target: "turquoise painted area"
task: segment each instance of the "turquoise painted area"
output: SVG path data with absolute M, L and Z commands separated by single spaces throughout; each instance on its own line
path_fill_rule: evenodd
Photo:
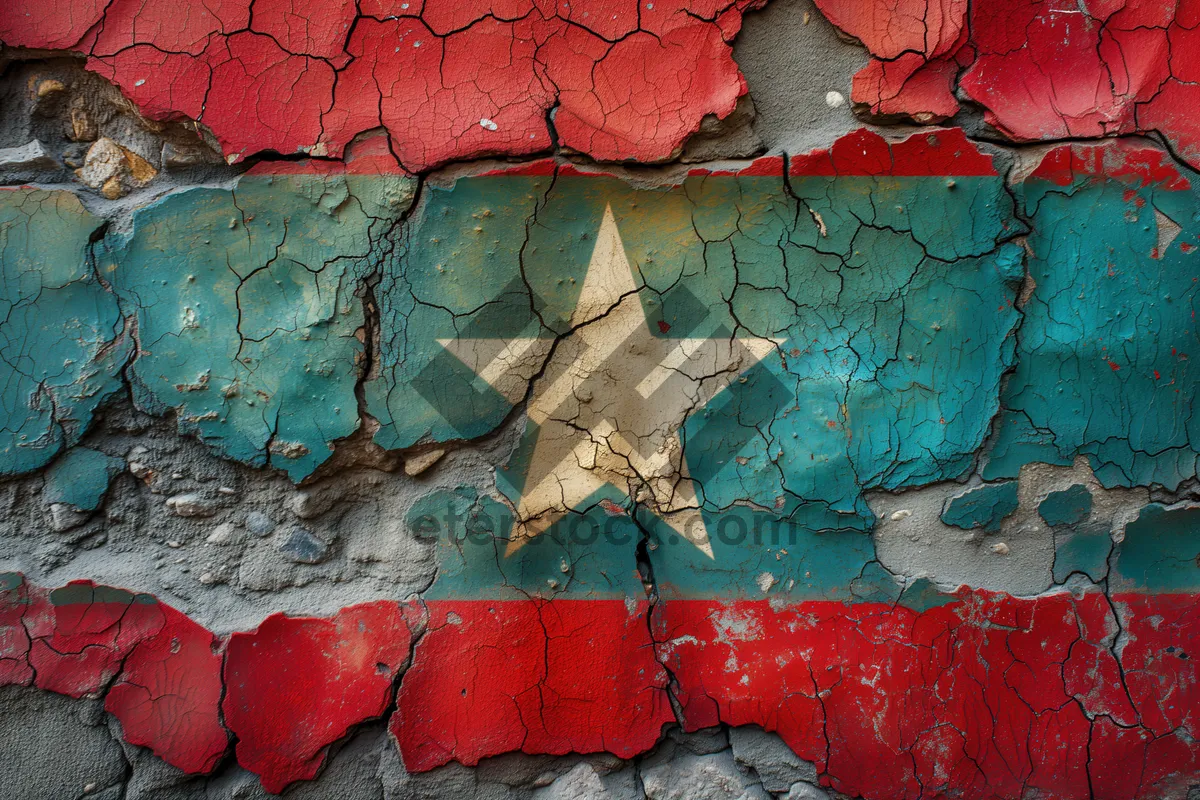
M 1090 515 L 1093 504 L 1092 496 L 1085 485 L 1076 484 L 1063 491 L 1050 492 L 1038 507 L 1038 513 L 1049 526 L 1074 525 L 1083 521 Z
M 946 605 L 956 601 L 957 596 L 941 592 L 934 583 L 926 578 L 918 578 L 904 589 L 899 600 L 900 604 L 919 612 Z
M 1200 190 L 1169 190 L 1154 184 L 1143 187 L 1134 179 L 1102 179 L 1080 176 L 1069 187 L 1032 177 L 1023 186 L 1024 203 L 1033 222 L 1028 266 L 1034 287 L 1024 312 L 1016 370 L 1007 385 L 1002 405 L 1026 418 L 1027 432 L 1040 440 L 1039 448 L 1030 448 L 1022 436 L 1001 437 L 995 444 L 987 470 L 991 476 L 1012 476 L 1029 459 L 1069 464 L 1077 454 L 1088 458 L 1099 480 L 1106 486 L 1161 484 L 1171 489 L 1197 474 L 1197 455 L 1200 450 L 1200 418 L 1194 413 L 1199 382 L 1190 357 L 1200 350 L 1195 316 L 1200 265 Z M 1160 236 L 1170 243 L 1159 253 Z
M 73 194 L 29 189 L 0 189 L 0 432 L 0 475 L 14 475 L 42 467 L 86 433 L 98 405 L 120 388 L 119 372 L 130 352 L 116 298 L 98 278 L 88 259 L 88 242 L 102 221 L 87 212 Z
M 649 513 L 637 510 L 635 519 L 629 515 L 630 500 L 614 489 L 597 493 L 581 509 L 509 553 L 512 518 L 509 505 L 464 486 L 453 491 L 438 491 L 419 499 L 405 519 L 411 532 L 435 548 L 439 574 L 424 598 L 430 599 L 523 599 L 531 596 L 581 599 L 646 598 L 646 592 L 638 572 L 638 546 L 642 539 L 662 597 L 705 597 L 772 598 L 783 601 L 826 600 L 896 602 L 901 587 L 875 560 L 873 541 L 855 529 L 812 531 L 769 514 L 738 507 L 708 519 L 712 559 Z
M 645 511 L 638 516 L 651 535 L 649 556 L 660 593 L 664 598 L 704 598 L 771 599 L 782 602 L 822 600 L 896 602 L 901 586 L 876 562 L 873 540 L 856 528 L 816 529 L 771 513 L 739 506 L 705 517 L 713 554 L 711 558 Z
M 141 352 L 129 372 L 136 404 L 151 413 L 175 412 L 181 432 L 194 434 L 226 457 L 255 466 L 269 465 L 283 470 L 295 481 L 308 475 L 330 456 L 333 441 L 353 433 L 359 422 L 355 386 L 362 374 L 363 280 L 387 254 L 382 238 L 406 208 L 414 184 L 406 177 L 310 175 L 244 176 L 232 190 L 203 188 L 173 193 L 134 213 L 133 233 L 107 237 L 100 263 L 128 314 L 136 319 Z
M 1053 576 L 1056 583 L 1064 583 L 1073 573 L 1083 573 L 1096 582 L 1102 581 L 1108 574 L 1108 559 L 1112 549 L 1111 528 L 1106 522 L 1064 529 L 1054 530 L 1055 558 L 1053 568 Z
M 751 334 L 780 340 L 780 349 L 689 419 L 683 432 L 685 457 L 706 511 L 715 519 L 747 502 L 806 531 L 866 531 L 873 522 L 862 493 L 871 488 L 897 489 L 960 476 L 968 471 L 997 411 L 1001 375 L 1013 365 L 1016 288 L 1022 276 L 1021 250 L 1005 240 L 1021 232 L 1000 178 L 958 178 L 951 188 L 943 178 L 805 178 L 761 177 L 693 176 L 679 186 L 641 190 L 608 177 L 509 176 L 462 178 L 450 187 L 430 185 L 378 287 L 382 330 L 379 378 L 367 383 L 368 410 L 382 423 L 376 441 L 387 447 L 481 435 L 495 429 L 512 410 L 509 404 L 443 349 L 438 338 L 554 337 L 572 313 L 606 206 L 611 208 L 640 284 L 643 307 L 657 336 Z M 731 570 L 708 583 L 741 587 L 745 576 Z M 846 574 L 858 575 L 865 561 L 859 560 Z
M 406 518 L 411 532 L 437 550 L 438 575 L 430 589 L 422 595 L 426 599 L 515 599 L 564 597 L 574 599 L 647 598 L 638 573 L 636 550 L 642 534 L 632 519 L 615 504 L 617 493 L 594 497 L 580 513 L 573 514 L 509 553 L 512 513 L 507 505 L 467 487 L 449 491 L 438 491 L 420 498 Z M 602 500 L 614 501 L 613 505 L 600 505 Z
M 1143 508 L 1137 519 L 1126 526 L 1124 540 L 1116 546 L 1110 584 L 1115 591 L 1144 591 L 1152 593 L 1194 593 L 1200 591 L 1200 508 L 1169 509 L 1156 503 Z
M 1055 447 L 1053 434 L 1035 429 L 1025 413 L 1002 409 L 996 418 L 991 448 L 984 456 L 981 472 L 983 479 L 988 481 L 1019 477 L 1020 467 L 1027 463 L 1043 463 L 1060 466 L 1072 465 L 1072 458 L 1063 456 Z
M 999 530 L 1003 519 L 1015 512 L 1019 506 L 1018 495 L 1018 485 L 1016 481 L 988 484 L 967 491 L 947 501 L 940 517 L 943 523 L 967 530 L 981 528 L 988 532 L 995 532 Z
M 53 463 L 46 473 L 42 499 L 47 503 L 63 503 L 83 511 L 91 511 L 98 507 L 106 494 L 113 478 L 125 468 L 125 461 L 93 449 L 79 446 L 70 449 Z

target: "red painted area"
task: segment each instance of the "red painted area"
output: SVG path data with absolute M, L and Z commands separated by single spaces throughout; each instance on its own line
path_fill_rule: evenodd
M 390 725 L 408 770 L 425 771 L 453 760 L 472 766 L 485 757 L 513 751 L 554 754 L 608 752 L 627 758 L 645 751 L 657 741 L 663 725 L 674 722 L 667 694 L 667 674 L 656 659 L 647 622 L 648 603 L 619 600 L 557 600 L 505 601 L 430 601 L 430 628 L 417 647 L 414 660 L 400 687 L 397 712 Z
M 603 160 L 660 161 L 673 155 L 706 115 L 727 116 L 747 89 L 730 48 L 745 12 L 766 0 L 666 0 L 641 7 L 630 0 L 499 0 L 488 2 L 366 0 L 359 10 L 348 0 L 323 5 L 319 14 L 293 0 L 262 0 L 250 16 L 248 0 L 183 0 L 116 0 L 110 5 L 15 0 L 0 7 L 0 39 L 14 45 L 76 50 L 90 55 L 87 67 L 111 79 L 152 118 L 190 117 L 207 124 L 232 160 L 260 151 L 338 156 L 356 134 L 381 126 L 389 131 L 395 152 L 407 169 L 422 170 L 450 161 L 492 155 L 529 155 L 553 146 L 547 116 L 554 108 L 559 144 Z
M 28 662 L 35 673 L 34 686 L 74 697 L 100 694 L 119 672 L 124 659 L 138 643 L 161 630 L 164 620 L 162 608 L 152 597 L 94 584 L 89 581 L 74 581 L 61 588 L 49 591 L 32 586 L 28 591 L 29 604 L 22 621 L 31 641 Z
M 120 721 L 124 737 L 130 743 L 147 747 L 164 760 L 187 773 L 208 773 L 214 769 L 228 748 L 228 735 L 220 720 L 219 709 L 222 693 L 221 668 L 222 658 L 219 642 L 213 634 L 179 612 L 167 606 L 159 606 L 164 616 L 164 625 L 159 632 L 136 645 L 125 661 L 121 676 L 106 695 L 105 709 Z
M 325 760 L 327 748 L 357 724 L 383 714 L 391 701 L 393 681 L 408 659 L 412 635 L 399 603 L 381 601 L 344 608 L 331 618 L 292 618 L 279 613 L 267 618 L 254 632 L 232 634 L 228 642 L 224 675 L 227 693 L 222 706 L 229 729 L 238 737 L 236 753 L 239 764 L 258 774 L 265 789 L 276 794 L 293 781 L 314 778 Z
M 1080 4 L 1072 0 L 929 0 L 816 0 L 817 5 L 840 30 L 862 42 L 874 59 L 854 77 L 851 97 L 856 110 L 879 119 L 908 118 L 924 123 L 943 120 L 957 112 L 956 89 L 984 108 L 986 122 L 1016 141 L 1106 137 L 1124 134 L 1159 132 L 1171 142 L 1174 151 L 1193 166 L 1200 166 L 1200 120 L 1194 111 L 1200 101 L 1200 4 L 1115 1 Z
M 863 43 L 874 59 L 854 77 L 851 98 L 856 107 L 875 117 L 911 117 L 923 123 L 942 121 L 957 112 L 958 104 L 952 92 L 963 46 L 967 40 L 968 0 L 817 0 L 816 5 L 839 29 Z
M 1069 186 L 1081 177 L 1100 181 L 1119 179 L 1140 187 L 1155 184 L 1166 190 L 1179 191 L 1190 189 L 1190 181 L 1181 172 L 1167 153 L 1159 149 L 1140 146 L 1125 140 L 1117 140 L 1101 145 L 1089 145 L 1077 144 L 1060 146 L 1046 153 L 1032 176 L 1062 186 Z M 1131 189 L 1127 193 L 1126 201 L 1146 202 Z
M 29 606 L 28 585 L 20 576 L 9 574 L 0 579 L 0 686 L 6 685 L 29 686 L 33 680 L 33 671 L 29 664 L 30 639 L 22 621 Z
M 627 758 L 650 749 L 674 717 L 667 697 L 669 667 L 687 727 L 756 724 L 775 731 L 837 791 L 876 800 L 930 797 L 1156 798 L 1182 796 L 1200 773 L 1200 622 L 1192 595 L 1057 593 L 1028 599 L 964 588 L 946 604 L 920 611 L 893 604 L 668 599 L 654 608 L 652 642 L 648 603 L 617 600 L 430 601 L 428 626 L 402 683 L 391 726 L 407 768 L 418 772 L 455 760 L 468 764 L 509 751 L 554 754 L 607 751 Z M 329 619 L 271 616 L 254 632 L 231 635 L 223 664 L 219 640 L 186 616 L 150 598 L 82 581 L 51 591 L 9 580 L 0 600 L 0 682 L 26 685 L 34 680 L 42 688 L 74 695 L 107 691 L 106 708 L 120 719 L 125 736 L 187 772 L 211 772 L 229 745 L 216 708 L 225 682 L 224 716 L 238 737 L 237 758 L 273 792 L 318 772 L 329 746 L 361 722 L 384 713 L 424 611 L 386 601 L 348 607 Z
M 966 136 L 961 128 L 947 128 L 916 134 L 898 142 L 890 142 L 874 132 L 860 129 L 838 139 L 829 150 L 817 150 L 791 159 L 789 173 L 793 176 L 895 176 L 900 177 L 923 176 L 967 177 L 997 175 L 990 156 L 981 152 Z
M 1200 100 L 1200 87 L 1193 82 L 1200 65 L 1195 29 L 1200 19 L 1200 10 L 1192 3 L 1175 4 L 1111 2 L 1081 6 L 1061 0 L 1049 3 L 1032 0 L 986 0 L 972 5 L 972 35 L 980 56 L 962 79 L 962 89 L 987 108 L 987 121 L 1016 140 L 1098 136 L 1158 130 L 1169 138 L 1184 158 L 1200 164 L 1200 124 L 1189 110 Z
M 846 794 L 871 798 L 963 797 L 1151 798 L 1185 795 L 1198 769 L 1196 667 L 1188 654 L 1200 646 L 1200 619 L 1185 610 L 1194 597 L 1133 595 L 1116 598 L 1116 606 L 1128 640 L 1117 662 L 1117 619 L 1104 594 L 1055 594 L 1027 600 L 981 591 L 961 590 L 958 602 L 917 612 L 898 605 L 813 602 L 774 608 L 766 601 L 667 600 L 654 614 L 660 654 L 676 678 L 688 728 L 699 728 L 718 723 L 757 724 L 778 732 L 800 756 L 815 762 L 824 783 Z

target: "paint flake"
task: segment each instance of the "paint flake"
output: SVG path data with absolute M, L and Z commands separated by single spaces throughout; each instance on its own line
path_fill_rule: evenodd
M 436 0 L 397 11 L 393 4 L 336 2 L 316 14 L 299 13 L 293 0 L 258 2 L 251 17 L 247 0 L 190 3 L 186 14 L 167 0 L 127 0 L 66 8 L 19 0 L 0 9 L 0 39 L 14 45 L 74 50 L 88 55 L 88 68 L 112 80 L 152 118 L 190 117 L 208 125 L 232 160 L 269 150 L 288 155 L 317 145 L 336 158 L 357 134 L 384 125 L 403 164 L 414 172 L 485 155 L 525 155 L 549 149 L 553 143 L 546 116 L 554 109 L 558 144 L 601 160 L 657 162 L 673 157 L 706 116 L 727 117 L 747 90 L 730 47 L 745 13 L 766 0 L 675 0 L 639 10 L 630 0 L 590 0 L 560 5 L 523 0 L 495 5 Z

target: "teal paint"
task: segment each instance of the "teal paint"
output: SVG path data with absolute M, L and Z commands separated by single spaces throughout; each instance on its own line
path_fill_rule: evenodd
M 638 575 L 636 549 L 643 535 L 629 515 L 614 502 L 616 491 L 595 498 L 580 513 L 572 514 L 510 552 L 512 513 L 507 505 L 470 487 L 461 487 L 452 491 L 437 491 L 420 498 L 405 519 L 411 533 L 437 550 L 438 576 L 423 598 L 428 599 L 481 599 L 518 600 L 532 597 L 582 599 L 643 599 L 647 596 Z
M 821 600 L 894 602 L 900 591 L 898 584 L 877 562 L 873 540 L 857 528 L 812 528 L 800 522 L 786 520 L 773 513 L 737 506 L 705 517 L 714 557 L 707 556 L 647 512 L 638 516 L 651 535 L 649 556 L 661 594 L 678 598 L 771 599 L 781 602 Z
M 939 607 L 958 601 L 957 596 L 940 591 L 934 583 L 925 578 L 918 578 L 906 587 L 900 597 L 899 603 L 917 612 L 923 612 L 933 608 Z
M 1073 463 L 1070 457 L 1063 457 L 1055 447 L 1053 435 L 1047 431 L 1039 431 L 1033 428 L 1026 414 L 1002 409 L 996 418 L 990 449 L 985 452 L 980 476 L 986 481 L 1019 477 L 1020 467 L 1027 463 L 1044 463 L 1057 466 L 1069 466 Z
M 987 484 L 970 490 L 947 500 L 941 515 L 941 522 L 967 530 L 981 528 L 990 533 L 999 531 L 1003 519 L 1015 512 L 1019 506 L 1018 495 L 1018 483 L 1013 481 L 994 484 Z
M 1005 241 L 1022 231 L 1000 177 L 962 177 L 951 191 L 944 178 L 796 178 L 770 177 L 692 176 L 676 187 L 639 188 L 602 176 L 511 174 L 462 178 L 451 186 L 429 186 L 377 288 L 383 331 L 379 378 L 366 383 L 367 410 L 382 423 L 375 440 L 389 448 L 487 434 L 507 418 L 513 407 L 442 348 L 438 338 L 554 337 L 572 313 L 606 207 L 612 208 L 647 316 L 666 338 L 706 325 L 782 341 L 778 350 L 690 417 L 683 431 L 686 461 L 712 519 L 748 501 L 807 530 L 869 530 L 873 521 L 862 495 L 868 489 L 897 489 L 960 476 L 968 471 L 998 409 L 1000 378 L 1013 364 L 1016 289 L 1023 274 L 1021 249 Z M 517 458 L 504 479 L 511 500 L 523 481 Z M 458 411 L 436 409 L 439 396 L 463 398 Z
M 1026 179 L 1021 192 L 1033 228 L 1028 265 L 1034 288 L 1025 307 L 1016 369 L 1008 383 L 1002 404 L 1027 418 L 1030 428 L 1044 433 L 1044 441 L 1052 447 L 1051 458 L 1016 445 L 1019 439 L 997 440 L 988 468 L 991 475 L 1012 475 L 1029 459 L 1069 464 L 1076 455 L 1086 455 L 1101 483 L 1108 487 L 1160 484 L 1171 490 L 1195 475 L 1200 444 L 1200 419 L 1195 414 L 1198 381 L 1189 356 L 1200 350 L 1200 340 L 1195 321 L 1197 280 L 1200 276 L 1200 193 L 1179 179 L 1169 185 L 1141 181 L 1135 165 L 1122 178 L 1080 174 L 1061 182 L 1035 176 Z M 1121 175 L 1125 152 L 1115 146 L 1106 151 L 1104 168 Z M 1160 235 L 1168 245 L 1159 253 Z
M 129 342 L 122 334 L 124 326 L 116 298 L 96 275 L 88 259 L 88 242 L 102 221 L 87 212 L 73 194 L 32 189 L 0 189 L 0 380 L 0 475 L 14 475 L 40 468 L 80 439 L 90 426 L 97 407 L 120 388 L 119 372 L 129 356 Z
M 87 447 L 78 446 L 68 450 L 50 466 L 46 473 L 42 499 L 48 503 L 63 503 L 82 511 L 91 511 L 97 509 L 109 489 L 111 481 L 126 467 L 124 460 Z
M 1085 485 L 1076 484 L 1063 491 L 1050 492 L 1038 507 L 1038 513 L 1046 524 L 1051 526 L 1074 525 L 1087 519 L 1091 512 L 1093 504 L 1092 496 Z
M 1056 583 L 1064 583 L 1072 574 L 1081 573 L 1097 583 L 1104 580 L 1108 573 L 1108 561 L 1113 545 L 1111 538 L 1111 529 L 1107 523 L 1092 525 L 1087 525 L 1065 530 L 1054 531 L 1055 557 L 1053 568 L 1053 578 Z
M 381 241 L 406 207 L 402 196 L 413 188 L 411 178 L 385 176 L 349 176 L 332 174 L 244 175 L 233 190 L 200 188 L 171 194 L 135 212 L 132 234 L 107 237 L 101 260 L 128 314 L 136 318 L 142 351 L 130 370 L 134 400 L 140 408 L 159 415 L 174 410 L 181 432 L 193 434 L 224 456 L 254 466 L 272 465 L 300 481 L 330 456 L 333 442 L 356 431 L 359 421 L 355 386 L 362 375 L 363 280 L 386 254 Z
M 1143 591 L 1151 593 L 1194 593 L 1200 590 L 1200 508 L 1169 508 L 1156 504 L 1151 504 L 1142 509 L 1137 519 L 1127 525 L 1123 541 L 1117 545 L 1110 584 L 1116 591 Z

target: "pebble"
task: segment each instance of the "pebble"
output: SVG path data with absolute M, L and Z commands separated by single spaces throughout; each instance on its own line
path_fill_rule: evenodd
M 271 517 L 260 511 L 251 511 L 246 515 L 244 523 L 245 527 L 254 535 L 260 537 L 264 537 L 273 532 L 277 524 Z
M 328 555 L 329 545 L 306 529 L 302 527 L 296 526 L 289 531 L 277 545 L 277 549 L 290 561 L 295 563 L 314 564 L 322 562 Z
M 209 544 L 218 545 L 223 545 L 237 542 L 240 538 L 238 529 L 231 522 L 224 522 L 214 528 L 205 541 Z
M 167 509 L 180 517 L 206 517 L 214 515 L 217 510 L 212 503 L 201 495 L 196 493 L 187 493 L 170 497 L 166 502 Z
M 64 532 L 78 527 L 88 520 L 88 514 L 77 511 L 68 504 L 60 503 L 54 503 L 49 506 L 50 522 L 51 528 L 57 532 Z

